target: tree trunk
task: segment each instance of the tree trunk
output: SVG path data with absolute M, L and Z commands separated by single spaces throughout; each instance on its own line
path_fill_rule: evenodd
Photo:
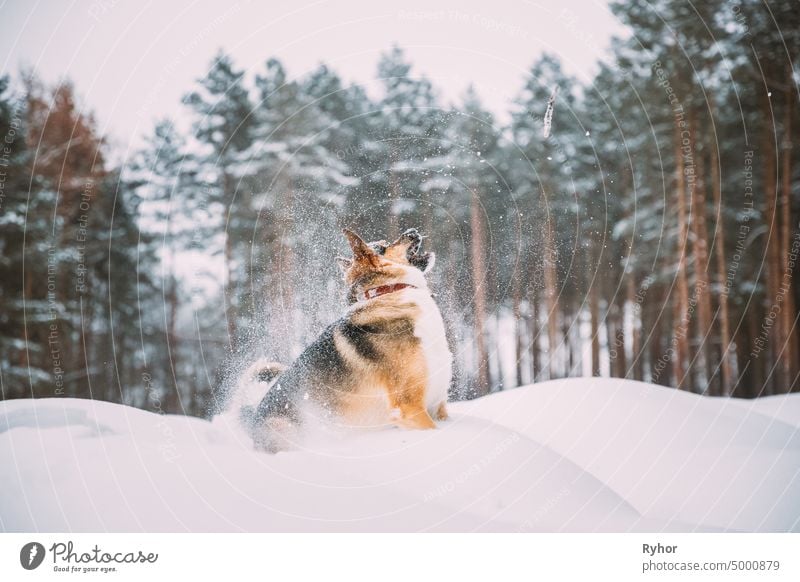
M 704 393 L 709 389 L 709 363 L 711 359 L 711 309 L 708 271 L 710 262 L 708 255 L 708 233 L 706 215 L 704 165 L 696 147 L 696 140 L 698 135 L 696 118 L 693 114 L 690 118 L 691 128 L 691 152 L 695 163 L 694 175 L 690 174 L 688 191 L 692 209 L 693 258 L 695 275 L 695 288 L 694 293 L 697 307 L 698 323 L 695 336 L 697 345 L 693 375 L 697 392 Z
M 540 372 L 541 368 L 541 360 L 539 346 L 539 309 L 538 300 L 536 294 L 535 287 L 531 285 L 531 291 L 529 295 L 529 299 L 531 310 L 531 315 L 529 325 L 530 348 L 531 354 L 531 382 L 536 382 L 537 376 Z
M 490 364 L 493 360 L 495 364 L 494 371 L 490 366 L 490 377 L 495 379 L 495 385 L 500 390 L 506 389 L 506 376 L 500 352 L 495 348 L 494 357 L 489 358 Z M 501 311 L 499 310 L 489 316 L 494 325 L 494 335 L 489 337 L 487 344 L 497 346 L 498 340 L 500 336 L 500 331 Z
M 95 297 L 92 293 L 90 278 L 87 272 L 86 277 L 86 285 L 84 291 L 78 297 L 79 303 L 82 307 L 81 316 L 81 327 L 78 331 L 79 336 L 78 341 L 77 358 L 75 370 L 76 376 L 89 385 L 91 370 L 91 362 L 92 360 L 90 351 L 96 340 L 94 332 L 95 328 L 94 314 L 95 310 Z M 121 321 L 116 323 L 121 326 Z
M 660 310 L 660 302 L 653 301 L 648 307 L 648 316 L 649 324 L 648 328 L 652 329 L 648 340 L 650 371 L 650 381 L 664 385 L 670 385 L 672 382 L 669 369 L 659 372 L 657 368 L 660 364 L 660 360 L 664 354 L 662 342 L 662 337 L 664 325 L 663 322 L 664 317 Z M 662 293 L 665 302 L 667 300 L 666 293 Z M 669 335 L 666 338 L 668 342 L 672 339 Z
M 767 277 L 767 287 L 766 316 L 777 300 L 782 277 L 783 265 L 781 257 L 779 220 L 777 214 L 777 188 L 776 177 L 777 163 L 775 147 L 775 136 L 771 125 L 765 123 L 763 134 L 764 160 L 764 186 L 766 206 L 765 220 L 768 227 L 766 247 Z M 771 326 L 769 341 L 771 361 L 778 363 L 775 373 L 765 387 L 765 394 L 774 394 L 776 386 L 782 389 L 788 386 L 788 371 L 783 365 L 781 350 L 784 345 L 781 318 L 776 316 Z M 765 115 L 764 119 L 771 119 L 771 104 L 766 94 L 764 98 Z
M 523 386 L 523 338 L 525 331 L 525 325 L 521 310 L 521 277 L 519 273 L 514 273 L 512 284 L 512 308 L 515 325 L 515 378 L 516 386 Z
M 472 189 L 470 207 L 471 241 L 471 257 L 473 270 L 474 302 L 475 307 L 474 320 L 474 334 L 477 356 L 477 364 L 476 391 L 479 396 L 489 393 L 491 383 L 486 335 L 486 316 L 487 308 L 486 285 L 486 266 L 484 254 L 485 238 L 481 212 L 480 200 L 476 189 Z
M 685 180 L 680 133 L 677 126 L 674 133 L 675 147 L 676 197 L 677 201 L 678 235 L 677 248 L 678 256 L 677 279 L 677 305 L 674 311 L 673 332 L 673 344 L 674 352 L 672 362 L 673 381 L 676 388 L 683 389 L 691 389 L 691 383 L 686 372 L 686 364 L 688 357 L 689 303 L 688 281 L 686 265 L 687 261 L 688 233 Z
M 564 366 L 563 374 L 566 378 L 572 375 L 575 362 L 574 357 L 574 352 L 570 334 L 572 315 L 568 310 L 570 306 L 566 300 L 561 302 L 562 308 L 561 331 Z
M 787 287 L 781 314 L 781 324 L 783 335 L 781 362 L 784 382 L 782 391 L 791 392 L 793 383 L 798 372 L 797 332 L 795 328 L 795 321 L 797 315 L 792 287 L 793 273 L 789 271 L 790 266 L 792 218 L 791 197 L 791 184 L 792 118 L 794 110 L 794 87 L 793 83 L 788 83 L 785 90 L 784 121 L 781 160 L 781 255 L 783 259 L 783 284 Z M 790 68 L 789 75 L 788 79 L 792 78 Z
M 766 367 L 764 357 L 752 357 L 751 355 L 747 369 L 751 377 L 744 382 L 749 391 L 743 396 L 755 397 L 767 394 L 766 377 Z M 753 346 L 755 341 L 759 336 L 761 332 L 761 314 L 759 310 L 755 309 L 747 309 L 748 341 L 746 345 Z
M 719 300 L 719 313 L 721 344 L 721 376 L 720 395 L 729 396 L 733 394 L 734 384 L 738 376 L 738 365 L 736 349 L 736 344 L 733 340 L 730 328 L 730 315 L 728 302 L 727 273 L 724 221 L 721 181 L 719 165 L 721 162 L 715 138 L 709 140 L 711 144 L 711 174 L 714 205 L 717 215 L 715 225 L 715 249 L 717 280 L 720 289 Z
M 554 236 L 551 216 L 548 217 L 546 226 L 544 264 L 544 277 L 548 330 L 548 380 L 558 377 L 557 347 L 558 343 L 558 307 L 556 265 L 557 260 L 554 242 Z
M 627 363 L 625 339 L 624 318 L 624 297 L 620 293 L 618 301 L 620 301 L 612 306 L 612 315 L 615 321 L 615 332 L 613 340 L 614 357 L 612 363 L 611 372 L 614 377 L 621 378 L 626 377 L 627 371 Z
M 643 355 L 641 341 L 642 317 L 642 306 L 638 301 L 636 294 L 636 288 L 635 277 L 633 273 L 628 273 L 626 284 L 626 297 L 627 303 L 630 307 L 632 315 L 632 336 L 631 334 L 632 360 L 630 366 L 626 373 L 626 378 L 632 378 L 639 381 L 643 381 Z
M 170 380 L 167 384 L 172 386 L 165 403 L 166 412 L 187 414 L 185 409 L 190 403 L 182 403 L 179 392 L 178 369 L 177 336 L 176 327 L 178 303 L 177 281 L 173 271 L 170 274 L 166 299 L 168 310 L 166 314 L 167 320 L 167 344 L 169 361 L 169 365 L 171 373 Z
M 599 306 L 598 281 L 592 281 L 591 277 L 596 265 L 593 249 L 594 245 L 590 242 L 588 254 L 589 256 L 589 264 L 587 270 L 587 280 L 589 287 L 589 298 L 591 329 L 591 372 L 592 376 L 600 376 L 600 343 Z

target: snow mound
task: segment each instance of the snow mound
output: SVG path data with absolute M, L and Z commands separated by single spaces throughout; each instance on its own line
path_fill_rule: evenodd
M 0 401 L 0 528 L 4 531 L 546 531 L 800 531 L 800 394 L 752 401 L 713 399 L 641 383 L 612 379 L 573 379 L 543 383 L 451 405 L 452 417 L 437 430 L 416 432 L 391 429 L 318 438 L 301 450 L 272 455 L 253 451 L 250 441 L 231 423 L 155 414 L 115 404 L 73 399 Z

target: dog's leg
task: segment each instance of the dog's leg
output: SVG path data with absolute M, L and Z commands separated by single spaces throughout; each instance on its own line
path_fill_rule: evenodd
M 425 373 L 421 371 L 413 373 L 406 372 L 401 387 L 389 393 L 390 404 L 398 413 L 394 421 L 400 427 L 411 429 L 426 429 L 437 428 L 425 405 L 425 391 L 427 384 L 427 378 Z
M 400 416 L 396 422 L 397 425 L 408 429 L 429 429 L 436 428 L 436 425 L 428 412 L 424 406 L 400 406 Z
M 449 417 L 446 407 L 446 403 L 447 402 L 443 401 L 438 405 L 435 416 L 436 420 L 444 421 L 448 419 Z
M 259 425 L 255 428 L 254 437 L 254 443 L 256 450 L 274 453 L 296 449 L 299 439 L 298 428 L 296 424 L 292 422 L 287 418 L 279 417 L 272 417 L 266 419 Z

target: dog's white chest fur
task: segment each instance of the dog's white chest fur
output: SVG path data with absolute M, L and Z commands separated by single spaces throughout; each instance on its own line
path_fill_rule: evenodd
M 428 374 L 428 385 L 425 397 L 425 406 L 433 417 L 439 404 L 446 401 L 452 374 L 452 355 L 449 349 L 445 333 L 444 323 L 437 305 L 427 290 L 412 290 L 415 302 L 420 308 L 422 313 L 416 320 L 414 333 L 421 341 L 423 353 L 426 361 Z

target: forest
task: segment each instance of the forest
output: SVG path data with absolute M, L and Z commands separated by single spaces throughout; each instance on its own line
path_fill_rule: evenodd
M 165 118 L 153 128 L 139 152 L 117 151 L 81 103 L 80 88 L 66 82 L 51 87 L 31 69 L 0 76 L 0 397 L 5 398 L 70 396 L 120 402 L 154 411 L 203 416 L 213 411 L 241 370 L 259 356 L 289 363 L 346 306 L 344 285 L 334 258 L 348 252 L 341 228 L 353 228 L 368 240 L 390 239 L 406 228 L 418 227 L 438 259 L 430 279 L 446 323 L 456 365 L 452 399 L 466 399 L 543 380 L 579 376 L 623 377 L 713 396 L 753 397 L 797 391 L 800 371 L 798 256 L 800 249 L 800 179 L 792 135 L 799 130 L 800 12 L 793 2 L 619 0 L 611 8 L 630 31 L 599 56 L 596 75 L 588 84 L 569 75 L 556 54 L 534 55 L 505 121 L 486 109 L 471 87 L 458 103 L 445 103 L 433 82 L 417 71 L 399 46 L 387 46 L 375 69 L 380 95 L 346 82 L 326 64 L 296 78 L 267 53 L 260 70 L 244 71 L 221 49 L 181 102 L 187 123 Z

